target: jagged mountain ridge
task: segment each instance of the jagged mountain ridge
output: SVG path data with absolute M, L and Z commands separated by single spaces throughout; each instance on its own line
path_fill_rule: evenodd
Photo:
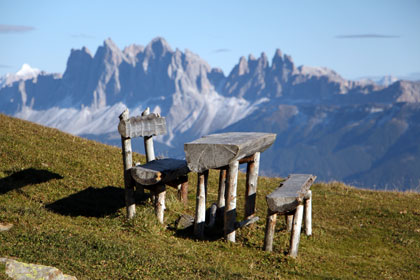
M 231 97 L 224 97 L 216 92 L 211 81 L 220 78 L 220 71 L 212 68 L 198 56 L 189 51 L 172 50 L 163 38 L 157 38 L 145 47 L 133 45 L 126 48 L 122 51 L 109 39 L 105 40 L 103 46 L 100 46 L 93 56 L 87 48 L 71 51 L 64 74 L 59 78 L 54 75 L 41 75 L 34 79 L 17 82 L 0 90 L 1 111 L 27 119 L 35 120 L 42 119 L 41 123 L 55 126 L 67 131 L 78 134 L 95 133 L 94 129 L 80 130 L 72 124 L 87 121 L 76 115 L 80 111 L 79 115 L 88 116 L 92 120 L 99 117 L 95 112 L 110 114 L 116 117 L 123 106 L 139 110 L 149 106 L 155 111 L 167 116 L 169 133 L 163 141 L 169 145 L 173 144 L 175 134 L 185 134 L 185 137 L 197 137 L 212 130 L 222 128 L 234 122 L 253 110 L 254 105 L 241 98 Z M 54 115 L 46 119 L 39 114 L 40 110 L 49 110 L 56 107 Z M 108 133 L 115 130 L 116 119 L 104 125 L 108 128 Z M 56 115 L 66 115 L 65 124 L 56 119 Z M 236 113 L 229 115 L 223 114 L 225 109 Z M 45 88 L 46 83 L 50 83 L 50 89 Z M 105 131 L 99 128 L 100 134 Z M 64 111 L 59 109 L 70 109 Z
M 241 57 L 238 63 L 227 76 L 219 69 L 212 68 L 197 55 L 189 51 L 173 50 L 163 38 L 156 38 L 145 47 L 138 45 L 131 45 L 121 50 L 108 38 L 93 56 L 87 48 L 71 50 L 64 75 L 42 73 L 31 79 L 19 80 L 0 88 L 0 111 L 76 134 L 118 145 L 119 140 L 116 128 L 119 113 L 127 106 L 132 110 L 132 114 L 138 114 L 147 106 L 168 118 L 168 134 L 158 140 L 165 145 L 158 148 L 165 155 L 175 154 L 182 157 L 182 144 L 202 135 L 218 131 L 268 131 L 278 133 L 279 137 L 272 150 L 262 157 L 262 170 L 268 174 L 284 176 L 295 171 L 315 173 L 323 180 L 337 179 L 364 186 L 375 185 L 367 174 L 371 171 L 377 174 L 387 173 L 387 167 L 381 167 L 380 161 L 387 163 L 387 153 L 378 154 L 371 146 L 383 146 L 384 151 L 395 149 L 399 139 L 412 139 L 403 131 L 390 145 L 381 145 L 381 136 L 366 142 L 349 143 L 346 149 L 338 148 L 348 135 L 373 132 L 385 135 L 390 127 L 384 119 L 393 120 L 393 108 L 396 103 L 411 103 L 412 107 L 404 107 L 416 120 L 418 103 L 420 99 L 420 83 L 404 81 L 398 81 L 387 87 L 370 82 L 356 82 L 343 79 L 339 74 L 326 68 L 302 66 L 296 67 L 291 57 L 277 49 L 270 63 L 264 52 L 260 57 Z M 402 180 L 397 173 L 389 178 L 390 183 L 378 182 L 377 187 L 391 186 L 415 188 L 418 176 L 409 171 Z M 407 122 L 408 130 L 420 131 L 413 121 Z M 335 145 L 331 145 L 326 139 L 335 138 Z M 288 158 L 285 163 L 278 163 L 279 158 Z M 344 132 L 346 127 L 351 127 L 350 132 Z M 379 111 L 384 117 L 377 118 Z M 415 157 L 415 167 L 419 160 Z

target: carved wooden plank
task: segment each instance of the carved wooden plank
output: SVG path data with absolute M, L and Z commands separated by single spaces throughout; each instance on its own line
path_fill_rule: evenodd
M 288 212 L 293 210 L 303 201 L 304 197 L 312 184 L 317 177 L 309 174 L 292 174 L 277 188 L 270 194 L 266 198 L 268 206 L 271 212 L 283 213 Z
M 245 132 L 232 132 L 230 133 L 214 134 L 203 137 L 192 142 L 186 143 L 184 145 L 184 149 L 190 170 L 196 172 L 201 172 L 204 170 L 213 169 L 228 165 L 233 162 L 254 154 L 257 152 L 262 152 L 272 145 L 276 138 L 276 134 L 267 133 Z
M 153 185 L 159 183 L 166 183 L 175 180 L 180 177 L 188 174 L 189 170 L 187 164 L 185 160 L 171 159 L 158 159 L 160 160 L 155 160 L 142 165 L 136 166 L 131 169 L 131 175 L 135 181 L 145 186 L 149 185 Z
M 153 113 L 145 116 L 140 116 L 132 117 L 127 120 L 121 119 L 118 126 L 118 130 L 122 137 L 129 138 L 149 136 L 153 136 L 166 134 L 167 130 L 166 129 L 166 122 L 165 118 Z

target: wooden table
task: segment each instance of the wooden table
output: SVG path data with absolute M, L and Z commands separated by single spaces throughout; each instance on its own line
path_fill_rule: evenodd
M 206 203 L 206 196 L 208 173 L 208 169 L 220 169 L 218 200 L 217 207 L 224 208 L 224 233 L 226 240 L 235 242 L 236 203 L 237 183 L 238 168 L 240 164 L 247 163 L 245 206 L 245 219 L 251 218 L 255 213 L 255 205 L 260 154 L 273 144 L 277 134 L 266 133 L 246 132 L 232 132 L 230 133 L 214 134 L 202 137 L 194 141 L 184 144 L 184 149 L 189 169 L 198 174 L 196 208 L 194 227 L 194 232 L 196 236 L 203 239 L 204 234 Z

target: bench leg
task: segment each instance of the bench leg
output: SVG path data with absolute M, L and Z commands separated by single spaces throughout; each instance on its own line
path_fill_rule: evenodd
M 197 184 L 196 210 L 195 214 L 194 229 L 194 234 L 197 238 L 202 239 L 204 238 L 205 217 L 206 207 L 206 194 L 208 175 L 209 174 L 208 170 L 207 170 L 202 173 L 198 173 Z
M 125 199 L 127 214 L 127 218 L 130 219 L 134 217 L 136 212 L 135 205 L 135 194 L 134 185 L 132 184 L 125 186 Z
M 309 190 L 307 193 L 306 197 L 305 195 L 304 210 L 305 229 L 305 232 L 307 236 L 311 236 L 312 234 L 312 192 Z
M 249 219 L 255 215 L 256 205 L 256 201 L 257 185 L 259 169 L 260 153 L 258 152 L 253 155 L 253 160 L 247 164 L 246 182 L 245 205 L 245 219 Z
M 178 188 L 178 199 L 186 206 L 188 202 L 188 181 L 178 185 L 177 190 Z
M 298 253 L 298 249 L 302 224 L 303 212 L 303 204 L 299 204 L 296 209 L 293 220 L 293 226 L 291 239 L 290 246 L 289 255 L 294 258 L 296 258 Z
M 267 251 L 272 251 L 274 234 L 275 230 L 276 219 L 277 217 L 277 213 L 272 213 L 268 212 L 266 222 L 265 236 L 264 243 L 264 250 Z
M 236 210 L 236 205 L 237 183 L 238 172 L 239 162 L 234 160 L 229 166 L 227 180 L 227 187 L 226 202 L 224 216 L 224 235 L 227 241 L 235 242 L 235 232 Z
M 138 196 L 143 197 L 145 193 L 144 191 L 144 187 L 140 184 L 136 182 L 135 185 L 135 192 L 136 196 Z
M 166 190 L 166 186 L 162 184 L 157 186 L 155 192 L 154 190 L 155 199 L 154 203 L 155 205 L 155 213 L 159 222 L 162 224 L 163 224 L 164 216 L 165 204 Z
M 286 224 L 286 229 L 289 233 L 290 232 L 292 231 L 293 223 L 293 218 L 294 214 L 287 213 L 285 214 Z

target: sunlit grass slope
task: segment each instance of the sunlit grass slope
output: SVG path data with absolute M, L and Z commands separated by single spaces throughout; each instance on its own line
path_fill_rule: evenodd
M 22 261 L 54 266 L 79 279 L 287 279 L 358 279 L 420 279 L 420 195 L 413 193 L 379 192 L 356 189 L 339 183 L 321 183 L 313 185 L 313 237 L 302 235 L 298 258 L 294 260 L 283 255 L 288 246 L 289 237 L 282 219 L 277 223 L 273 254 L 262 251 L 266 211 L 265 195 L 278 186 L 280 178 L 259 178 L 257 209 L 260 219 L 254 226 L 237 230 L 237 244 L 229 244 L 214 236 L 205 241 L 194 240 L 189 232 L 182 232 L 174 230 L 174 223 L 178 216 L 185 213 L 194 215 L 196 174 L 190 174 L 189 204 L 185 208 L 177 201 L 175 190 L 169 189 L 167 197 L 167 209 L 165 213 L 165 227 L 156 223 L 151 202 L 144 197 L 138 197 L 137 216 L 132 222 L 125 219 L 121 153 L 119 148 L 107 146 L 24 121 L 0 115 L 0 222 L 15 224 L 11 230 L 0 232 L 0 257 L 9 257 Z M 209 197 L 208 206 L 217 199 L 217 172 L 211 172 L 209 182 Z M 243 214 L 244 177 L 242 173 L 239 178 L 238 213 L 240 219 Z M 6 278 L 3 265 L 0 269 L 0 278 Z M 136 161 L 144 161 L 144 157 L 135 154 Z

